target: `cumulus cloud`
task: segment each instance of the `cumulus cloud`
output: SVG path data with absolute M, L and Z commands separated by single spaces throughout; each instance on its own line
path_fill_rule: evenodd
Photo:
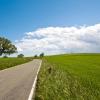
M 29 51 L 42 52 L 46 52 L 48 54 L 64 53 L 77 52 L 100 52 L 100 24 L 95 24 L 97 25 L 90 26 L 86 26 L 74 27 L 76 26 L 70 27 L 54 27 L 40 28 L 32 32 L 26 32 L 24 37 L 20 40 L 17 40 L 16 45 L 17 46 L 19 51 Z

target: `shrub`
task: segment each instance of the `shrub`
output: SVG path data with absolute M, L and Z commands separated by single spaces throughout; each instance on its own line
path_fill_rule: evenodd
M 9 57 L 5 55 L 4 57 L 3 55 L 3 58 L 7 58 Z
M 40 56 L 41 58 L 44 57 L 44 53 L 41 53 Z
M 35 55 L 34 58 L 37 58 L 39 56 Z
M 25 57 L 24 56 L 23 54 L 20 54 L 16 57 L 21 58 Z

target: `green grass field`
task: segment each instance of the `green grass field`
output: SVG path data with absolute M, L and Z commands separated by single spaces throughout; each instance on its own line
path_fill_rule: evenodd
M 38 78 L 37 86 L 36 91 L 36 95 L 35 100 L 100 100 L 100 54 L 70 54 L 68 55 L 64 55 L 50 56 L 43 58 L 43 62 L 42 65 Z
M 34 58 L 29 57 L 31 58 L 26 57 L 28 58 L 0 58 L 0 70 L 6 69 L 7 68 L 12 67 L 16 65 L 22 64 L 32 60 Z

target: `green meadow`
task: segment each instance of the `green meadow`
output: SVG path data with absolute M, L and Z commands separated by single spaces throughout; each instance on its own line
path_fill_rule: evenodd
M 6 69 L 7 68 L 12 67 L 16 65 L 22 64 L 32 60 L 34 58 L 28 57 L 24 58 L 0 58 L 0 70 Z
M 100 54 L 68 54 L 64 55 L 60 55 L 44 57 L 40 72 L 39 73 L 36 90 L 36 93 L 35 100 L 100 100 Z

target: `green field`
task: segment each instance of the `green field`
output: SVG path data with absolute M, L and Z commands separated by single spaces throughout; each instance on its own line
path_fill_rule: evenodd
M 100 100 L 100 54 L 68 54 L 66 55 L 49 56 L 44 58 L 43 57 L 43 61 L 42 65 L 38 78 L 37 86 L 36 91 L 36 95 L 35 100 Z
M 31 58 L 27 57 L 25 58 L 0 58 L 0 70 L 6 69 L 7 68 L 12 67 L 16 65 L 22 64 L 32 60 L 34 58 L 29 57 Z

